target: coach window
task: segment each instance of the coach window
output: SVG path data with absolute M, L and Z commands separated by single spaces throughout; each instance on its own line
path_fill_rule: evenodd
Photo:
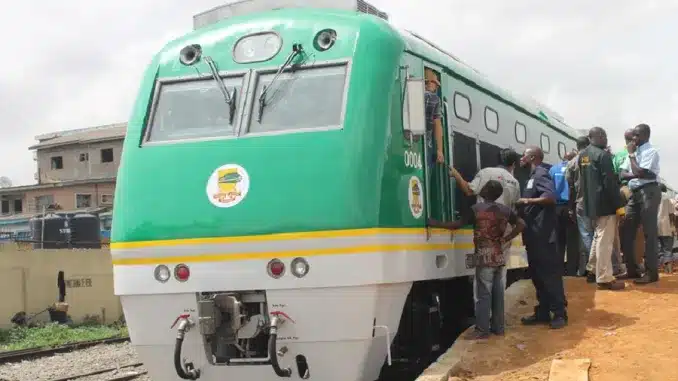
M 486 106 L 484 116 L 486 129 L 492 132 L 498 133 L 499 121 L 498 114 L 495 110 L 488 106 Z
M 544 153 L 549 153 L 550 151 L 550 140 L 549 136 L 543 133 L 542 132 L 540 141 L 541 147 Z
M 563 160 L 565 160 L 565 156 L 567 151 L 565 144 L 562 142 L 558 142 L 558 151 L 559 157 Z
M 526 129 L 525 125 L 519 122 L 516 122 L 515 127 L 515 137 L 517 142 L 522 144 L 526 143 Z
M 454 111 L 457 118 L 470 123 L 471 117 L 471 103 L 469 97 L 459 92 L 454 92 Z

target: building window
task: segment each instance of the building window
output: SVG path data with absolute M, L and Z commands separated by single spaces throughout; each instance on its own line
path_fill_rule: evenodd
M 517 142 L 522 144 L 526 143 L 526 126 L 520 122 L 516 122 L 515 127 L 515 137 Z
M 88 208 L 92 206 L 92 195 L 90 194 L 77 194 L 75 195 L 76 199 L 76 209 L 83 208 Z
M 23 203 L 21 199 L 15 199 L 14 202 L 14 213 L 22 213 L 23 211 Z
M 112 205 L 113 203 L 113 195 L 111 194 L 102 194 L 101 197 L 101 204 L 104 205 Z
M 9 205 L 10 205 L 8 200 L 2 200 L 1 204 L 0 213 L 1 214 L 5 215 L 10 213 Z
M 563 160 L 565 160 L 566 150 L 567 152 L 565 144 L 562 142 L 558 142 L 558 151 L 559 157 Z
M 492 132 L 498 132 L 499 125 L 499 121 L 498 114 L 495 110 L 488 106 L 486 106 L 485 109 L 485 116 L 484 114 L 485 122 L 486 129 Z
M 457 118 L 465 121 L 470 123 L 471 117 L 471 103 L 469 97 L 459 92 L 454 92 L 454 111 Z
M 549 153 L 550 151 L 550 139 L 548 135 L 542 133 L 540 141 L 541 147 L 544 153 Z
M 114 160 L 113 150 L 112 148 L 108 148 L 106 149 L 101 149 L 101 161 L 102 163 L 106 163 L 113 162 Z
M 47 208 L 50 206 L 54 204 L 54 196 L 52 195 L 41 195 L 43 196 L 39 196 L 35 197 L 35 201 L 36 209 L 37 212 L 42 212 L 43 208 Z
M 61 156 L 54 156 L 56 157 L 51 157 L 51 169 L 54 170 L 62 169 L 63 167 L 63 157 Z
M 79 156 L 79 161 L 82 162 L 87 162 L 89 159 L 89 154 L 87 153 L 80 153 Z

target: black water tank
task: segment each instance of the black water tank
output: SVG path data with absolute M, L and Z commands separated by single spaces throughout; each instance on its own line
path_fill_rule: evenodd
M 34 242 L 32 246 L 36 249 L 42 248 L 49 249 L 67 248 L 69 244 L 69 236 L 70 232 L 68 219 L 63 216 L 55 214 L 49 214 L 42 217 L 38 217 L 31 219 L 29 223 L 31 231 L 31 240 Z
M 70 219 L 71 235 L 71 244 L 73 248 L 101 248 L 101 235 L 100 220 L 98 216 L 96 215 L 85 213 L 79 213 L 81 214 L 76 214 Z

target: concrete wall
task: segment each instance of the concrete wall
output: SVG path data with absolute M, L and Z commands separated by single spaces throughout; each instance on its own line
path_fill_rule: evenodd
M 42 211 L 38 204 L 38 197 L 46 196 L 46 199 L 61 206 L 62 210 L 73 210 L 81 208 L 94 207 L 112 207 L 114 199 L 115 182 L 111 181 L 110 183 L 95 183 L 64 186 L 57 184 L 58 186 L 37 189 L 23 190 L 15 194 L 3 195 L 3 200 L 7 200 L 9 204 L 8 212 L 1 215 L 11 215 L 21 213 L 41 213 Z M 76 194 L 89 195 L 90 205 L 76 205 Z M 14 200 L 22 200 L 22 211 L 18 212 L 15 208 Z
M 115 183 L 111 183 L 89 184 L 84 184 L 26 191 L 25 196 L 25 204 L 28 208 L 27 212 L 42 212 L 37 207 L 37 202 L 36 198 L 42 196 L 51 196 L 55 204 L 60 205 L 63 210 L 72 210 L 89 207 L 98 207 L 102 206 L 113 207 L 113 198 L 115 187 Z M 76 194 L 89 195 L 91 201 L 89 206 L 80 205 L 76 205 Z
M 93 178 L 115 177 L 120 162 L 123 140 L 119 140 L 97 143 L 72 145 L 60 147 L 41 149 L 37 149 L 37 164 L 39 175 L 39 182 L 82 180 Z M 102 162 L 101 149 L 113 149 L 113 162 Z M 52 169 L 51 164 L 51 159 L 58 156 L 62 156 L 63 168 L 59 169 Z M 81 162 L 81 154 L 85 154 L 87 159 Z
M 79 322 L 88 316 L 97 316 L 103 322 L 109 324 L 119 320 L 123 313 L 119 298 L 113 294 L 113 274 L 109 249 L 89 250 L 33 250 L 13 244 L 0 244 L 0 289 L 3 293 L 0 305 L 0 327 L 9 327 L 11 318 L 19 311 L 25 311 L 29 316 L 45 309 L 58 300 L 57 276 L 59 271 L 64 271 L 66 283 L 66 301 L 69 305 L 68 313 L 75 322 Z M 35 320 L 49 321 L 49 314 L 45 312 Z

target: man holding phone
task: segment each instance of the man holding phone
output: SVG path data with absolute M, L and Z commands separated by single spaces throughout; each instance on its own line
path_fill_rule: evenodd
M 628 146 L 628 158 L 620 169 L 621 178 L 628 180 L 628 187 L 630 191 L 629 199 L 626 209 L 623 238 L 625 259 L 629 278 L 638 277 L 640 271 L 634 253 L 634 242 L 638 226 L 641 225 L 645 234 L 645 272 L 643 276 L 635 280 L 635 284 L 646 284 L 658 282 L 658 259 L 657 255 L 658 229 L 658 211 L 661 198 L 661 192 L 658 181 L 660 166 L 660 159 L 658 150 L 649 142 L 651 129 L 647 124 L 639 124 L 633 130 L 633 139 Z

